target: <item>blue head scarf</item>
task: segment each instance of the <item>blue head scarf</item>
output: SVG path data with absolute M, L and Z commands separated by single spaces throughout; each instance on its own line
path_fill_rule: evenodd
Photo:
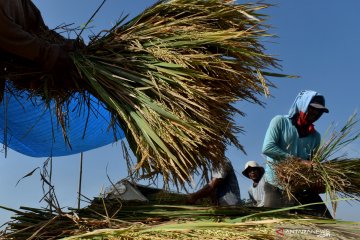
M 311 101 L 314 96 L 320 96 L 324 98 L 321 94 L 312 90 L 304 90 L 300 92 L 295 99 L 294 102 L 291 107 L 288 114 L 288 117 L 291 118 L 295 115 L 301 112 L 306 113 L 309 105 Z M 325 103 L 325 98 L 324 101 Z

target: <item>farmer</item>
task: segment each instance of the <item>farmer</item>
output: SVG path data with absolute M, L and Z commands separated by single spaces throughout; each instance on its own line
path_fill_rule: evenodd
M 235 172 L 232 165 L 230 161 L 226 161 L 224 167 L 218 170 L 212 172 L 212 180 L 202 188 L 195 193 L 189 194 L 188 198 L 187 203 L 192 204 L 196 204 L 197 200 L 208 197 L 212 198 L 215 202 L 216 205 L 225 206 L 241 205 L 240 190 Z
M 73 67 L 73 63 L 68 53 L 74 50 L 74 41 L 65 39 L 54 31 L 50 31 L 44 22 L 40 12 L 37 7 L 33 4 L 31 0 L 0 0 L 0 83 L 3 91 L 5 83 L 6 73 L 10 67 L 11 63 L 28 67 L 32 67 L 47 73 L 53 73 L 53 76 L 58 76 L 64 74 L 69 67 Z M 58 44 L 52 44 L 41 39 L 44 34 L 51 34 L 51 39 L 57 39 Z M 64 80 L 59 78 L 58 81 Z
M 249 196 L 254 206 L 259 207 L 264 207 L 264 185 L 265 181 L 264 174 L 265 171 L 263 167 L 259 165 L 256 161 L 248 161 L 245 165 L 244 171 L 242 173 L 244 176 L 252 180 L 253 182 L 248 190 Z
M 320 134 L 316 131 L 313 123 L 317 121 L 324 113 L 330 112 L 325 106 L 325 97 L 314 91 L 307 90 L 299 93 L 294 102 L 290 110 L 288 115 L 279 115 L 274 117 L 271 121 L 266 133 L 263 145 L 262 151 L 267 157 L 267 161 L 265 173 L 265 179 L 264 190 L 265 194 L 264 205 L 266 207 L 280 208 L 294 205 L 279 187 L 276 183 L 276 177 L 272 168 L 272 164 L 281 161 L 285 161 L 289 157 L 297 157 L 300 163 L 310 167 L 312 164 L 310 160 L 314 152 L 319 147 L 321 138 Z M 295 197 L 300 204 L 305 204 L 309 203 L 322 202 L 319 192 L 323 191 L 320 186 L 318 189 L 308 189 L 295 194 Z M 331 218 L 332 217 L 325 204 L 311 206 L 312 210 L 319 215 Z

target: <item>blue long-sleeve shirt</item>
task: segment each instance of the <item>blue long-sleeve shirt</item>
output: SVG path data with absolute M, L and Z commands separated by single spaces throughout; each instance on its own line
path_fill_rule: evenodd
M 265 137 L 262 150 L 263 154 L 267 156 L 267 161 L 265 171 L 265 180 L 272 185 L 277 186 L 276 180 L 275 176 L 274 171 L 271 166 L 273 162 L 281 161 L 291 156 L 296 156 L 302 159 L 310 159 L 312 152 L 319 147 L 321 139 L 320 135 L 317 131 L 305 137 L 300 138 L 298 132 L 296 128 L 292 123 L 291 119 L 287 116 L 278 115 L 274 117 L 271 121 L 267 131 Z

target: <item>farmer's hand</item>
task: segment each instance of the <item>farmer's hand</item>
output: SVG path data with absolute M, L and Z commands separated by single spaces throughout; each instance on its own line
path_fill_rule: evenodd
M 72 51 L 68 51 L 63 48 L 60 48 L 59 54 L 57 59 L 51 72 L 55 74 L 62 74 L 65 72 L 69 72 L 74 68 L 74 64 L 72 59 L 70 55 L 71 54 L 70 52 Z
M 51 72 L 59 76 L 64 75 L 64 73 L 69 73 L 75 70 L 75 66 L 72 57 L 71 59 L 71 54 L 77 50 L 85 48 L 85 46 L 84 42 L 80 39 L 81 40 L 75 39 L 66 39 L 64 43 L 60 45 L 60 49 L 58 58 L 57 59 Z
M 310 168 L 312 168 L 315 164 L 313 161 L 307 160 L 299 160 L 301 163 Z
M 73 51 L 84 49 L 86 46 L 83 40 L 81 39 L 67 39 L 62 45 L 62 49 L 68 52 L 75 52 Z
M 77 70 L 72 57 L 73 53 L 73 48 L 72 44 L 67 44 L 69 45 L 62 45 L 60 48 L 59 54 L 57 58 L 53 67 L 50 72 L 51 72 L 54 82 L 54 87 L 65 89 L 72 89 L 76 88 L 76 86 L 73 79 L 73 75 Z
M 197 200 L 193 194 L 189 194 L 187 200 L 186 199 L 186 204 L 193 205 L 195 204 Z
M 326 190 L 323 180 L 321 179 L 322 178 L 318 179 L 314 182 L 313 187 L 311 190 L 313 192 L 320 194 L 325 192 Z

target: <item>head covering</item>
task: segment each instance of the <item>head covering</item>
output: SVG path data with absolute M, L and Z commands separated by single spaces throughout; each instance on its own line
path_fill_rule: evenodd
M 297 128 L 301 136 L 307 136 L 307 135 L 315 132 L 315 129 L 313 124 L 307 122 L 306 114 L 308 109 L 308 105 L 313 104 L 314 107 L 320 108 L 325 112 L 329 112 L 329 111 L 325 106 L 325 101 L 324 97 L 320 94 L 314 91 L 310 90 L 302 90 L 297 96 L 289 111 L 288 117 L 292 119 L 295 116 L 297 116 L 297 119 L 293 119 L 297 122 Z
M 307 109 L 313 99 L 315 105 L 319 107 L 320 106 L 316 104 L 319 104 L 323 106 L 323 108 L 324 112 L 328 113 L 329 111 L 325 106 L 325 97 L 320 94 L 312 90 L 303 90 L 298 94 L 293 103 L 289 111 L 288 117 L 291 118 L 295 115 L 300 113 L 301 112 L 307 113 Z
M 245 165 L 245 167 L 243 171 L 242 170 L 242 174 L 246 177 L 249 178 L 248 173 L 248 169 L 251 168 L 259 168 L 262 173 L 264 173 L 264 168 L 255 161 L 248 161 Z
M 325 107 L 325 100 L 323 96 L 319 95 L 315 96 L 314 96 L 310 102 L 309 106 L 310 106 L 317 109 L 327 113 L 330 111 Z

